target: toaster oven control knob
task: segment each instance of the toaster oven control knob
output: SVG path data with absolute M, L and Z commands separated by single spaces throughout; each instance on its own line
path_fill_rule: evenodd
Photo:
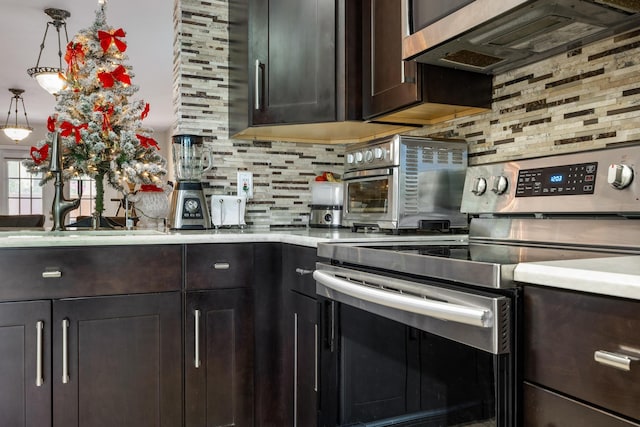
M 349 165 L 353 164 L 355 159 L 353 154 L 351 153 L 350 153 L 346 155 L 346 161 Z
M 508 181 L 506 177 L 502 175 L 498 176 L 495 176 L 493 180 L 493 185 L 492 190 L 495 194 L 500 195 L 504 194 L 506 191 L 508 187 Z
M 374 157 L 374 154 L 372 150 L 367 150 L 364 155 L 365 157 L 365 161 L 369 163 L 373 161 Z
M 632 168 L 624 164 L 610 164 L 608 171 L 608 176 L 607 180 L 610 185 L 617 189 L 622 189 L 630 185 L 631 181 L 632 183 L 634 173 Z
M 478 196 L 479 196 L 485 193 L 487 185 L 486 179 L 482 177 L 479 177 L 474 180 L 471 192 Z
M 380 147 L 377 147 L 373 149 L 374 159 L 379 160 L 381 160 L 385 158 L 385 153 L 386 155 L 385 149 L 384 149 Z
M 356 163 L 361 163 L 363 161 L 364 157 L 363 153 L 361 152 L 356 152 L 355 155 L 355 159 Z

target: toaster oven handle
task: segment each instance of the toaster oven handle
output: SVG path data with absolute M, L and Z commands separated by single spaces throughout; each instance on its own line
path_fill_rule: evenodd
M 438 319 L 485 328 L 493 328 L 493 314 L 491 310 L 432 300 L 356 284 L 336 277 L 332 274 L 317 270 L 313 274 L 314 279 L 320 284 L 337 292 L 369 302 Z

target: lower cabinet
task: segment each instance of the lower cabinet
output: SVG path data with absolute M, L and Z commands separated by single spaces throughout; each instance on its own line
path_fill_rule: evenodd
M 189 427 L 202 426 L 253 426 L 253 325 L 251 288 L 231 289 L 202 291 L 191 291 L 186 293 L 185 330 L 185 425 Z
M 105 426 L 139 427 L 180 426 L 182 417 L 181 388 L 182 376 L 179 362 L 182 352 L 179 338 L 181 331 L 180 292 L 169 293 L 82 298 L 0 304 L 0 376 L 0 425 L 15 426 L 98 427 Z
M 319 375 L 318 352 L 318 304 L 316 300 L 291 291 L 291 311 L 290 316 L 292 328 L 291 335 L 293 342 L 293 364 L 292 368 L 293 378 L 293 402 L 292 407 L 293 426 L 308 427 L 317 425 L 318 409 L 318 396 Z

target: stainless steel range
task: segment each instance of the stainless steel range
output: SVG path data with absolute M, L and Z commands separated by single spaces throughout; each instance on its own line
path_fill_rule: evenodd
M 521 262 L 617 256 L 640 253 L 640 181 L 634 176 L 640 169 L 640 146 L 618 148 L 469 167 L 466 176 L 461 210 L 471 216 L 468 239 L 454 236 L 426 239 L 420 243 L 319 244 L 318 255 L 330 259 L 331 263 L 319 263 L 314 274 L 318 294 L 328 308 L 326 318 L 335 333 L 334 350 L 323 358 L 337 380 L 338 405 L 322 414 L 323 425 L 428 426 L 519 426 L 519 288 L 513 279 L 514 267 Z M 372 372 L 358 376 L 357 366 L 378 367 L 377 372 L 385 372 L 393 365 L 396 375 L 385 373 L 383 384 L 368 380 Z M 383 339 L 394 339 L 391 345 L 378 344 Z

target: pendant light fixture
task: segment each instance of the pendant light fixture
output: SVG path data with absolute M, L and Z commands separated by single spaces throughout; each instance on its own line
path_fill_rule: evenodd
M 13 97 L 11 98 L 9 110 L 5 124 L 0 127 L 4 132 L 6 136 L 18 143 L 25 138 L 32 132 L 33 128 L 29 126 L 26 110 L 24 106 L 24 101 L 21 95 L 25 90 L 12 88 L 8 90 L 13 93 Z M 22 104 L 26 125 L 18 125 L 18 105 L 19 101 Z M 15 101 L 15 119 L 14 123 L 10 125 L 9 122 L 11 114 L 11 109 Z
M 69 11 L 53 8 L 48 8 L 43 11 L 53 20 L 47 22 L 37 61 L 36 66 L 27 70 L 29 76 L 34 77 L 43 89 L 56 96 L 65 86 L 66 84 L 62 67 L 62 50 L 63 48 L 60 31 L 63 27 L 66 41 L 64 48 L 68 43 L 68 37 L 66 23 L 65 19 L 70 17 Z M 47 34 L 50 26 L 54 26 L 57 32 L 58 50 L 58 54 L 59 62 L 58 67 L 41 67 L 40 62 L 45 45 Z

